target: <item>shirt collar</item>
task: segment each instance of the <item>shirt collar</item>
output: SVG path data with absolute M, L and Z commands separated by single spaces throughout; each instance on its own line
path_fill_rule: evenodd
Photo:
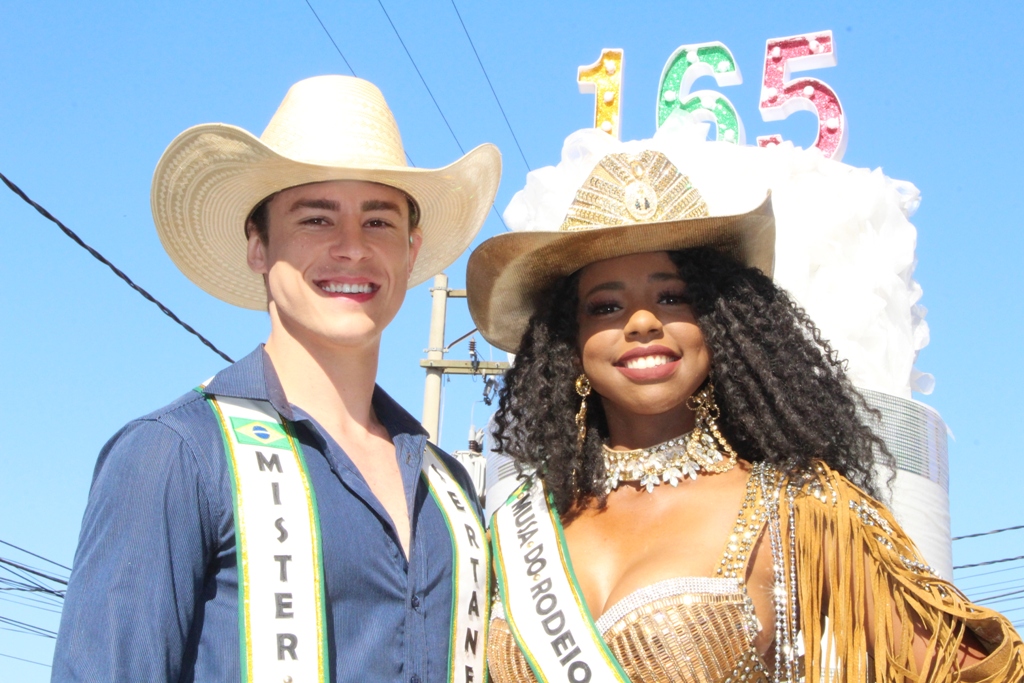
M 286 420 L 295 421 L 295 411 L 285 396 L 272 361 L 261 344 L 254 351 L 217 374 L 204 389 L 207 393 L 251 400 L 268 401 Z M 375 384 L 372 403 L 375 414 L 392 437 L 402 434 L 427 435 L 426 430 L 404 409 L 381 388 Z

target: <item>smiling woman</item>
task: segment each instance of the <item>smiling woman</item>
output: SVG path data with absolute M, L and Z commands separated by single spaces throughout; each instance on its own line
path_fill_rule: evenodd
M 871 476 L 872 446 L 877 443 L 880 457 L 886 458 L 881 442 L 857 418 L 858 399 L 843 374 L 843 366 L 803 312 L 760 271 L 743 267 L 712 249 L 700 248 L 683 251 L 646 253 L 604 260 L 556 283 L 542 299 L 553 304 L 538 310 L 525 333 L 514 366 L 507 372 L 497 423 L 501 447 L 528 466 L 545 472 L 545 482 L 560 512 L 571 517 L 579 512 L 579 500 L 605 498 L 603 445 L 627 449 L 659 444 L 693 429 L 695 413 L 685 403 L 710 378 L 721 415 L 718 421 L 726 441 L 749 462 L 770 461 L 789 471 L 799 471 L 817 460 L 825 461 L 867 492 L 875 491 Z M 601 400 L 589 402 L 587 440 L 577 449 L 574 432 L 564 427 L 574 419 L 580 401 L 571 383 L 583 372 Z
M 499 590 L 488 643 L 489 670 L 498 683 L 527 680 L 676 681 L 682 683 L 794 681 L 1010 681 L 1024 674 L 1021 640 L 1002 616 L 967 602 L 953 586 L 934 575 L 884 506 L 875 500 L 874 464 L 892 464 L 884 444 L 860 419 L 867 406 L 846 377 L 845 365 L 807 315 L 773 280 L 774 222 L 770 200 L 729 190 L 735 170 L 722 163 L 720 175 L 666 156 L 652 140 L 595 158 L 591 174 L 582 180 L 559 230 L 509 233 L 488 240 L 472 254 L 467 275 L 469 305 L 479 329 L 491 342 L 518 355 L 505 378 L 496 419 L 495 447 L 534 474 L 491 519 Z

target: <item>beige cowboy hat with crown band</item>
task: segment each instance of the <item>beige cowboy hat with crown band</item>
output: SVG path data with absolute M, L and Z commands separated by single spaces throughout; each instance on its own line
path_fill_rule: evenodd
M 624 255 L 707 246 L 723 251 L 741 264 L 758 268 L 770 277 L 774 267 L 775 225 L 770 196 L 766 188 L 739 188 L 730 180 L 729 163 L 696 164 L 690 169 L 684 166 L 685 159 L 677 159 L 679 166 L 659 149 L 638 149 L 634 148 L 602 156 L 577 189 L 560 225 L 540 225 L 499 235 L 484 242 L 471 254 L 467 269 L 468 308 L 480 332 L 491 344 L 509 352 L 516 352 L 530 319 L 548 288 L 556 281 L 594 262 Z M 517 202 L 545 203 L 553 193 L 544 183 L 554 184 L 561 167 L 542 169 L 513 200 L 505 219 Z M 709 148 L 700 148 L 697 156 L 706 155 Z M 526 212 L 543 213 L 528 205 Z
M 331 74 L 307 79 L 292 86 L 260 138 L 238 127 L 219 122 L 189 128 L 172 141 L 156 166 L 151 191 L 152 214 L 162 245 L 180 270 L 203 290 L 231 304 L 250 309 L 266 309 L 267 301 L 263 278 L 249 269 L 246 259 L 245 223 L 250 213 L 264 198 L 290 187 L 332 180 L 362 180 L 387 185 L 403 191 L 418 204 L 423 242 L 408 284 L 411 288 L 445 269 L 466 250 L 482 225 L 499 186 L 501 157 L 495 145 L 483 144 L 450 165 L 436 170 L 408 167 L 397 124 L 379 88 L 362 79 Z

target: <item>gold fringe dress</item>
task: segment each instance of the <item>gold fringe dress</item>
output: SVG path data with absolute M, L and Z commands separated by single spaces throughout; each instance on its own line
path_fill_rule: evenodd
M 756 464 L 748 481 L 746 497 L 714 577 L 680 577 L 640 589 L 610 608 L 595 625 L 633 683 L 766 683 L 770 681 L 934 683 L 952 681 L 971 683 L 1017 683 L 1024 680 L 1024 644 L 1007 619 L 996 612 L 973 604 L 952 584 L 934 574 L 887 509 L 823 463 L 801 477 L 788 479 L 768 465 Z M 753 641 L 760 627 L 743 582 L 753 545 L 763 533 L 774 558 L 774 644 L 766 658 L 756 651 Z M 489 672 L 494 683 L 536 682 L 505 621 L 501 604 L 494 605 L 488 639 Z M 989 654 L 981 661 L 964 669 L 959 666 L 959 650 L 968 628 Z M 917 666 L 911 649 L 915 637 L 925 639 L 924 670 Z M 868 647 L 869 624 L 873 625 L 876 647 Z

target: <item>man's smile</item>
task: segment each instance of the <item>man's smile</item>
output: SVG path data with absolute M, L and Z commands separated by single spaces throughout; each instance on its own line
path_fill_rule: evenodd
M 370 282 L 360 283 L 348 283 L 327 281 L 317 283 L 322 290 L 329 293 L 358 294 L 367 294 L 375 292 L 379 289 L 379 285 Z
M 321 279 L 314 279 L 313 284 L 329 298 L 340 298 L 358 302 L 366 302 L 373 298 L 380 289 L 381 285 L 368 279 L 364 276 L 337 276 Z

